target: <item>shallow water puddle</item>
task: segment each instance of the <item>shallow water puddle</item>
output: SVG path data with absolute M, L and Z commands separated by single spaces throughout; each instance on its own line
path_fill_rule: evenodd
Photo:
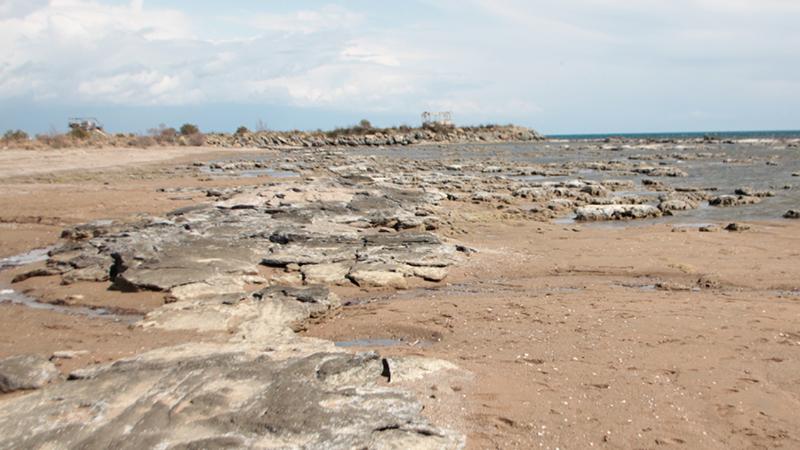
M 399 346 L 407 344 L 401 340 L 395 339 L 356 339 L 358 340 L 343 341 L 339 341 L 335 342 L 335 346 L 347 348 L 348 347 L 384 347 Z
M 424 340 L 417 340 L 413 342 L 408 342 L 400 339 L 380 338 L 369 338 L 367 339 L 360 339 L 345 341 L 338 341 L 334 342 L 335 346 L 344 348 L 357 347 L 391 347 L 400 346 L 423 347 L 430 346 L 433 342 Z
M 58 305 L 40 302 L 36 299 L 7 287 L 0 285 L 0 304 L 8 303 L 20 305 L 34 309 L 50 311 L 64 314 L 107 319 L 128 323 L 132 323 L 142 319 L 144 315 L 128 314 L 116 314 L 108 310 L 101 308 L 75 307 Z M 0 271 L 47 260 L 49 251 L 54 247 L 47 247 L 0 259 Z
M 20 254 L 0 259 L 0 270 L 3 270 L 46 260 L 49 252 L 54 247 L 45 247 L 47 248 L 36 249 Z
M 271 178 L 295 178 L 300 176 L 298 173 L 285 170 L 267 169 L 247 169 L 235 170 L 213 169 L 206 166 L 201 168 L 201 172 L 216 176 L 240 178 L 273 177 Z
M 40 302 L 33 298 L 12 289 L 4 288 L 0 291 L 0 304 L 7 303 L 15 304 L 25 306 L 33 309 L 49 311 L 63 314 L 84 316 L 87 317 L 108 319 L 120 322 L 132 323 L 142 319 L 143 315 L 126 315 L 116 314 L 108 310 L 101 308 L 94 309 L 85 307 L 76 307 L 57 305 Z

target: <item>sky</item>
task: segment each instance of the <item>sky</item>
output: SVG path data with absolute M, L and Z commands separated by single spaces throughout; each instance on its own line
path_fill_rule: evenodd
M 353 124 L 366 117 L 376 126 L 418 125 L 422 111 L 451 111 L 456 124 L 515 123 L 549 134 L 577 133 L 800 129 L 800 0 L 461 0 L 347 1 L 165 0 L 0 0 L 0 130 L 21 128 L 33 134 L 65 129 L 69 116 L 96 116 L 110 131 L 143 132 L 162 123 L 172 127 L 191 121 L 206 131 L 232 131 L 241 124 L 253 129 L 259 121 L 272 129 L 325 129 Z

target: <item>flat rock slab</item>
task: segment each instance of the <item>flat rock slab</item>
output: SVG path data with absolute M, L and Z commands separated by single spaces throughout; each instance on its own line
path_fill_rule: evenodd
M 161 359 L 144 356 L 122 361 L 97 369 L 74 373 L 73 380 L 27 396 L 9 400 L 0 413 L 0 449 L 45 448 L 80 449 L 135 449 L 254 448 L 258 449 L 319 448 L 333 449 L 374 448 L 454 449 L 463 447 L 463 437 L 431 425 L 421 414 L 422 406 L 408 395 L 389 387 L 386 372 L 388 363 L 376 354 L 322 353 L 285 360 L 273 360 L 268 353 L 251 353 L 230 347 L 213 353 L 180 353 L 178 357 Z
M 360 264 L 353 267 L 348 276 L 356 284 L 361 287 L 389 287 L 401 289 L 406 289 L 408 285 L 406 278 L 406 274 L 399 268 L 395 266 L 383 265 L 364 265 Z
M 759 203 L 761 202 L 761 198 L 756 196 L 734 195 L 720 195 L 709 199 L 709 205 L 719 207 L 729 207 L 747 205 Z
M 55 380 L 59 377 L 59 372 L 55 365 L 47 359 L 37 355 L 18 355 L 0 359 L 0 393 L 8 393 L 21 390 L 27 390 L 38 389 Z
M 386 185 L 374 185 L 371 179 L 359 186 L 356 181 L 315 180 L 302 186 L 274 185 L 236 188 L 228 199 L 198 208 L 184 208 L 167 214 L 165 218 L 146 218 L 127 224 L 115 223 L 78 226 L 64 234 L 66 242 L 52 251 L 44 271 L 26 273 L 23 277 L 61 275 L 64 284 L 80 281 L 111 281 L 114 289 L 133 292 L 145 290 L 164 292 L 167 300 L 176 301 L 206 300 L 213 302 L 232 302 L 240 294 L 245 277 L 257 275 L 259 264 L 275 267 L 293 267 L 293 272 L 272 276 L 272 281 L 284 284 L 347 284 L 349 270 L 355 263 L 388 264 L 406 266 L 443 268 L 455 263 L 454 250 L 433 234 L 419 231 L 379 232 L 379 228 L 391 223 L 394 229 L 431 227 L 438 220 L 430 209 L 442 194 L 418 189 L 400 189 Z M 406 284 L 396 275 L 367 274 L 360 280 L 368 285 L 397 286 Z M 405 270 L 404 275 L 436 280 L 443 279 L 442 270 Z M 294 273 L 298 266 L 303 267 L 302 273 Z
M 311 284 L 337 284 L 346 281 L 346 277 L 351 268 L 351 264 L 339 263 L 333 263 L 331 264 L 322 264 L 306 265 L 301 267 L 301 271 L 305 282 Z
M 356 248 L 344 245 L 338 246 L 312 246 L 291 244 L 289 245 L 275 247 L 262 259 L 262 264 L 275 267 L 284 267 L 290 264 L 297 264 L 301 265 L 310 264 L 328 264 L 346 261 L 354 261 Z
M 628 219 L 636 219 L 658 217 L 663 214 L 657 207 L 650 205 L 642 205 L 634 204 L 632 205 L 591 205 L 580 207 L 576 209 L 576 220 L 581 221 L 621 220 Z

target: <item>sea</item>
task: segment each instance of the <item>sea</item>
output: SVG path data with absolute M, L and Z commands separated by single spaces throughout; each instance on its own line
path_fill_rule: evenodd
M 663 140 L 674 139 L 701 139 L 707 137 L 719 139 L 776 139 L 780 138 L 787 139 L 800 138 L 800 130 L 759 130 L 755 131 L 711 131 L 689 132 L 658 132 L 636 133 L 611 133 L 589 134 L 554 134 L 545 136 L 552 139 L 579 140 L 600 140 L 612 138 L 643 139 Z

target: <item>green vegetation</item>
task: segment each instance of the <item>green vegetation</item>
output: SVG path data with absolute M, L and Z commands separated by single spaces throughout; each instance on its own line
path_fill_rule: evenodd
M 423 125 L 423 129 L 430 130 L 437 133 L 446 133 L 451 131 L 455 129 L 455 126 L 452 124 L 444 124 L 436 122 L 428 123 Z
M 76 128 L 72 128 L 69 134 L 72 138 L 80 140 L 84 140 L 89 138 L 90 136 L 90 132 L 84 129 L 79 127 L 74 127 Z
M 311 142 L 316 143 L 325 138 L 362 141 L 364 136 L 376 136 L 376 143 L 389 136 L 400 137 L 403 141 L 426 139 L 440 140 L 466 133 L 488 133 L 490 140 L 495 134 L 498 139 L 510 139 L 514 135 L 506 133 L 511 131 L 512 125 L 484 124 L 460 127 L 434 123 L 413 127 L 406 124 L 383 128 L 373 126 L 369 120 L 363 119 L 356 124 L 327 131 L 320 130 L 312 131 L 289 130 L 285 131 L 268 131 L 264 122 L 259 120 L 254 131 L 240 125 L 233 133 L 215 133 L 205 134 L 200 131 L 197 125 L 186 123 L 178 129 L 161 124 L 142 135 L 131 133 L 104 134 L 76 127 L 65 133 L 59 132 L 54 128 L 48 133 L 36 135 L 32 140 L 24 131 L 11 129 L 0 135 L 0 141 L 3 147 L 42 148 L 51 148 L 56 149 L 73 147 L 100 146 L 131 148 L 144 148 L 154 146 L 218 146 L 233 145 L 235 141 L 225 141 L 232 136 L 236 136 L 255 145 L 258 134 L 265 133 L 270 135 L 266 140 L 274 140 L 276 135 L 281 142 L 306 145 Z
M 200 133 L 200 131 L 197 125 L 186 123 L 180 127 L 180 134 L 183 136 L 191 136 Z
M 374 128 L 369 120 L 363 118 L 359 123 L 359 124 L 348 127 L 338 127 L 333 130 L 324 132 L 325 135 L 329 137 L 363 135 L 384 131 L 388 131 L 390 129 L 384 129 Z
M 29 139 L 29 137 L 27 133 L 21 130 L 17 129 L 18 130 L 8 130 L 3 136 L 3 140 L 8 141 L 17 142 L 21 141 L 25 141 Z
M 155 143 L 162 144 L 174 144 L 178 135 L 178 131 L 174 128 L 168 127 L 164 124 L 159 124 L 159 126 L 148 130 L 148 135 L 152 138 Z

